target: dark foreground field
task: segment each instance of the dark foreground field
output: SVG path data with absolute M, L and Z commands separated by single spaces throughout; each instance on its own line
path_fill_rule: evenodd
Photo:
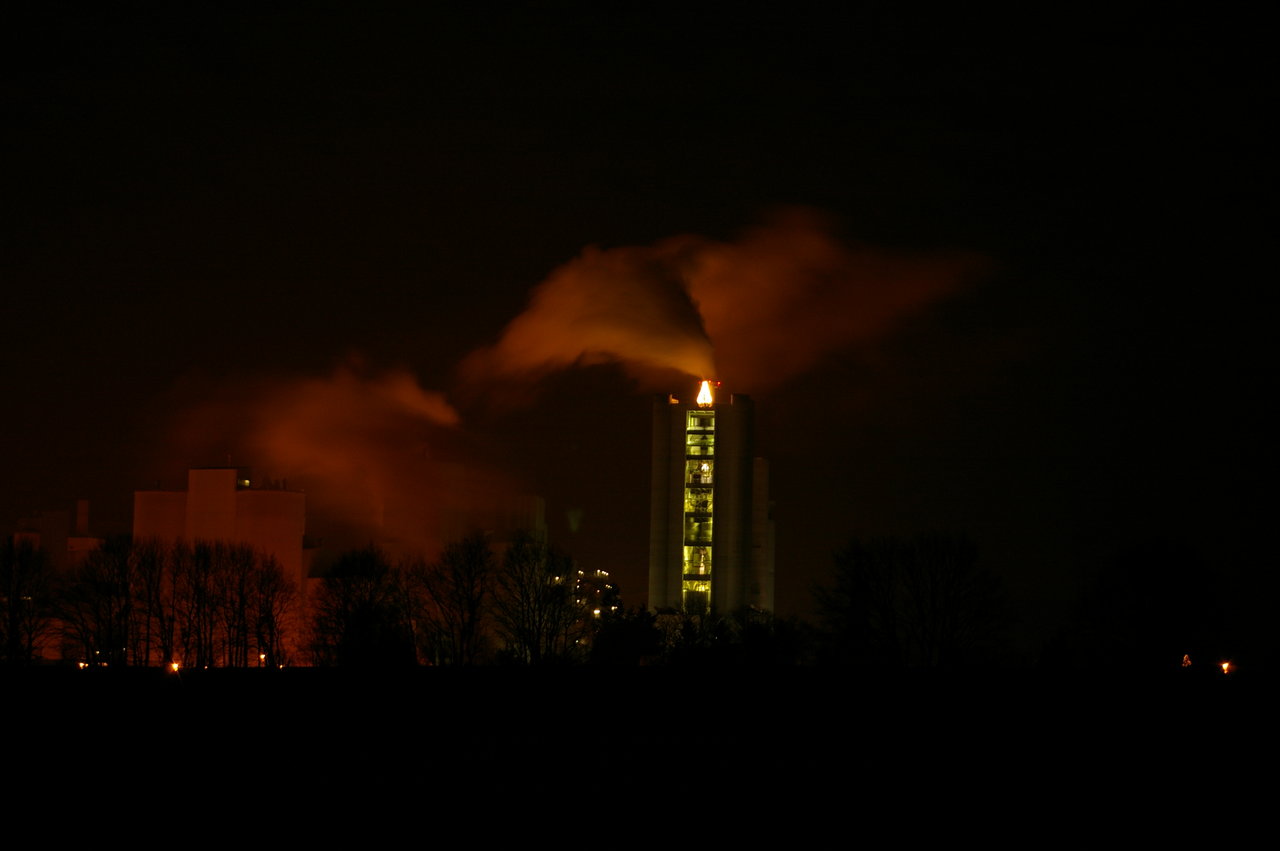
M 115 802 L 124 812 L 137 805 L 211 813 L 306 805 L 311 818 L 405 817 L 427 805 L 437 817 L 458 815 L 483 800 L 490 805 L 526 804 L 562 812 L 605 807 L 623 824 L 683 811 L 760 816 L 782 813 L 858 813 L 857 818 L 919 818 L 916 829 L 930 828 L 930 814 L 963 812 L 1003 819 L 1008 812 L 1116 809 L 1162 800 L 1174 813 L 1182 806 L 1240 806 L 1275 755 L 1274 701 L 1264 684 L 1230 676 L 1187 675 L 1086 677 L 1027 672 L 992 672 L 966 675 L 880 674 L 808 669 L 713 671 L 660 669 L 353 672 L 329 670 L 159 672 L 42 670 L 0 672 L 7 741 L 3 766 L 20 798 Z

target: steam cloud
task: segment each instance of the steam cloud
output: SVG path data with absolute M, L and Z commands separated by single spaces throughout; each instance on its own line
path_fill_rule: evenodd
M 473 379 L 529 387 L 553 371 L 597 363 L 619 363 L 652 389 L 667 389 L 672 372 L 724 379 L 733 389 L 764 391 L 808 370 L 833 351 L 882 335 L 897 321 L 956 288 L 977 265 L 971 257 L 908 257 L 840 243 L 826 220 L 812 211 L 790 210 L 730 243 L 683 235 L 646 246 L 586 250 L 535 287 L 526 311 L 509 323 L 495 345 L 473 352 L 461 365 L 469 387 Z M 309 512 L 370 538 L 427 551 L 475 527 L 476 516 L 495 511 L 528 518 L 531 504 L 506 477 L 444 456 L 459 432 L 460 415 L 442 393 L 422 388 L 407 370 L 373 373 L 353 361 L 320 378 L 278 378 L 198 390 L 200 402 L 189 406 L 174 435 L 183 458 L 192 459 L 232 450 L 260 471 L 306 489 Z
M 471 354 L 463 368 L 472 379 L 527 380 L 574 365 L 616 361 L 641 376 L 654 367 L 678 370 L 692 376 L 723 378 L 735 387 L 766 391 L 814 366 L 824 355 L 883 334 L 899 320 L 956 288 L 979 264 L 973 256 L 914 257 L 843 244 L 832 234 L 829 221 L 814 211 L 793 208 L 732 243 L 691 236 L 675 237 L 647 247 L 592 248 L 557 270 L 535 289 L 527 310 L 509 324 L 495 345 Z
M 693 238 L 676 238 L 649 248 L 625 247 L 606 251 L 589 247 L 579 257 L 556 270 L 533 293 L 528 309 L 508 325 L 497 345 L 471 354 L 463 369 L 474 376 L 522 380 L 536 379 L 561 368 L 605 362 L 618 362 L 641 372 L 649 368 L 675 369 L 692 374 L 709 374 L 712 370 L 711 345 L 684 281 L 701 246 Z
M 206 401 L 189 407 L 175 432 L 177 447 L 186 458 L 208 457 L 214 447 L 234 451 L 234 458 L 253 459 L 255 473 L 288 480 L 290 487 L 301 487 L 307 491 L 308 510 L 357 536 L 356 545 L 369 542 L 370 535 L 428 549 L 456 531 L 441 525 L 457 513 L 456 499 L 444 506 L 441 496 L 444 482 L 482 483 L 489 491 L 509 492 L 511 487 L 494 475 L 472 469 L 460 475 L 452 462 L 439 456 L 444 434 L 460 423 L 458 414 L 441 393 L 422 388 L 411 374 L 402 370 L 371 374 L 355 364 L 345 364 L 320 378 L 278 378 L 198 390 Z M 454 495 L 469 497 L 465 490 L 453 486 Z
M 364 484 L 362 488 L 375 496 L 385 491 L 394 461 L 386 453 L 422 445 L 421 426 L 456 426 L 459 416 L 441 394 L 422 389 L 410 374 L 398 371 L 367 379 L 344 365 L 327 379 L 309 379 L 279 387 L 253 404 L 249 448 L 271 459 L 273 464 L 302 476 Z

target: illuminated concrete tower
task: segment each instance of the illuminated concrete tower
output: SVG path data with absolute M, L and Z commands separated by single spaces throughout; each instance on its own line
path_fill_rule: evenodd
M 754 457 L 754 410 L 750 398 L 741 394 L 717 401 L 712 383 L 704 381 L 694 403 L 682 402 L 674 396 L 656 398 L 653 410 L 649 607 L 700 613 L 710 609 L 724 614 L 745 606 L 774 610 L 774 538 L 768 498 L 768 470 L 766 461 Z

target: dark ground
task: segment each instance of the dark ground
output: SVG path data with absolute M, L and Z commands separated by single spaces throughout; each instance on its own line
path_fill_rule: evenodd
M 1058 675 L 1030 671 L 953 674 L 889 674 L 793 669 L 720 671 L 659 669 L 534 671 L 510 669 L 362 673 L 312 669 L 201 672 L 28 670 L 0 674 L 7 729 L 6 772 L 33 801 L 63 796 L 122 812 L 144 806 L 233 815 L 257 808 L 317 807 L 311 818 L 354 824 L 417 813 L 457 819 L 479 803 L 500 813 L 527 808 L 565 814 L 580 808 L 619 824 L 661 822 L 683 811 L 734 812 L 744 819 L 848 813 L 850 818 L 901 818 L 900 829 L 929 833 L 943 826 L 929 820 L 944 814 L 973 826 L 1043 811 L 1065 821 L 1144 808 L 1250 808 L 1266 787 L 1257 780 L 1275 752 L 1274 701 L 1267 684 L 1241 677 L 1174 671 L 1146 677 Z

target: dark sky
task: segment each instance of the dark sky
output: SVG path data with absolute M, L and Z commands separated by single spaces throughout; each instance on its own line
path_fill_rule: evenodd
M 494 344 L 540 282 L 589 247 L 651 246 L 682 234 L 730 244 L 786 208 L 820 216 L 837 242 L 910 258 L 950 254 L 981 258 L 981 273 L 761 391 L 736 377 L 758 405 L 760 450 L 774 464 L 780 611 L 807 612 L 810 582 L 825 577 L 831 552 L 850 537 L 949 529 L 976 537 L 986 560 L 1028 604 L 1054 609 L 1127 546 L 1156 539 L 1193 549 L 1247 597 L 1263 569 L 1261 481 L 1272 455 L 1264 440 L 1265 244 L 1271 237 L 1262 211 L 1274 188 L 1272 145 L 1261 129 L 1273 102 L 1260 21 L 1179 19 L 1110 6 L 1104 19 L 1066 8 L 1020 19 L 898 12 L 878 3 L 842 10 L 782 3 L 763 16 L 647 6 L 622 11 L 557 4 L 515 13 L 471 14 L 464 4 L 430 4 L 429 10 L 308 3 L 275 11 L 114 8 L 49 3 L 4 24 L 3 244 L 5 413 L 0 438 L 7 485 L 0 494 L 0 520 L 90 497 L 101 525 L 128 527 L 131 492 L 210 460 L 170 451 L 172 422 L 205 406 L 235 409 L 237 394 L 328 378 L 345 363 L 372 377 L 403 369 L 459 413 L 451 436 L 414 435 L 432 451 L 457 443 L 546 497 L 553 536 L 587 566 L 615 570 L 630 601 L 644 593 L 649 385 L 607 362 L 553 373 L 522 391 L 466 384 L 459 368 L 470 352 Z M 235 444 L 235 462 L 264 467 Z M 577 508 L 583 522 L 571 533 L 564 517 Z

